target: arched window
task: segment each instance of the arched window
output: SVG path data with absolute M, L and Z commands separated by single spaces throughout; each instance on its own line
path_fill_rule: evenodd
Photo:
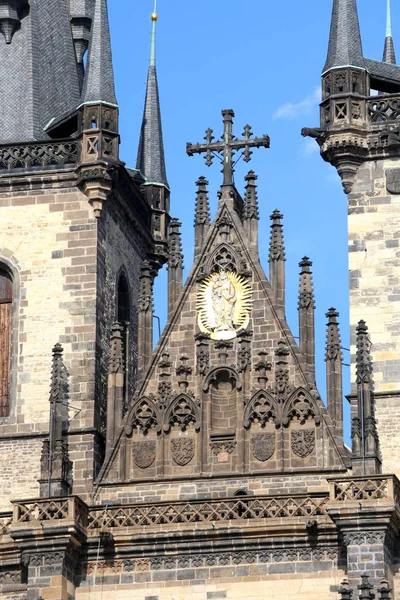
M 10 273 L 0 263 L 0 417 L 5 417 L 9 415 L 11 379 L 11 357 L 12 335 L 12 311 L 13 289 L 13 282 Z
M 117 321 L 122 324 L 125 323 L 129 323 L 130 319 L 130 307 L 129 288 L 127 280 L 125 274 L 121 273 L 119 277 L 118 283 L 117 300 Z
M 128 388 L 129 376 L 129 335 L 130 313 L 130 297 L 128 281 L 124 272 L 121 272 L 118 279 L 117 288 L 117 320 L 123 328 L 123 346 L 125 371 L 124 386 L 124 397 L 125 403 L 127 403 L 129 390 Z

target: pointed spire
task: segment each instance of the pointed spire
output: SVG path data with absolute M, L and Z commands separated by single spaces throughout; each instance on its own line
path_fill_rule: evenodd
M 172 316 L 178 297 L 182 289 L 183 275 L 183 259 L 181 233 L 181 224 L 177 218 L 172 218 L 170 226 L 169 240 L 168 277 L 168 318 Z
M 270 283 L 275 295 L 276 305 L 277 311 L 280 317 L 285 318 L 285 253 L 283 237 L 283 226 L 281 222 L 283 215 L 277 210 L 275 210 L 270 217 L 272 222 L 271 229 L 271 235 L 269 255 L 270 273 Z
M 313 285 L 311 267 L 313 263 L 305 256 L 299 264 L 300 270 L 299 301 L 298 305 L 299 319 L 300 350 L 304 358 L 304 369 L 309 378 L 311 384 L 315 386 L 315 306 Z
M 196 184 L 198 188 L 196 193 L 197 195 L 196 199 L 194 224 L 195 230 L 195 249 L 194 256 L 195 260 L 200 255 L 211 224 L 209 203 L 207 186 L 208 182 L 204 176 L 200 176 Z
M 339 444 L 343 443 L 343 399 L 342 376 L 342 363 L 341 342 L 338 319 L 339 313 L 332 306 L 326 314 L 328 321 L 327 325 L 326 348 L 325 360 L 326 364 L 327 407 L 332 419 L 335 430 L 335 435 Z
M 110 34 L 107 4 L 107 0 L 95 0 L 95 4 L 87 66 L 83 87 L 82 96 L 82 103 L 86 104 L 103 102 L 108 104 L 117 105 L 115 93 Z
M 167 179 L 164 150 L 162 129 L 161 114 L 156 66 L 156 24 L 158 20 L 155 2 L 154 11 L 151 16 L 152 23 L 152 27 L 150 51 L 150 57 L 144 110 L 137 159 L 137 168 L 146 178 L 148 184 L 155 184 L 169 187 Z
M 386 32 L 385 43 L 384 47 L 383 58 L 383 62 L 392 64 L 396 64 L 396 60 L 394 43 L 392 35 L 391 10 L 391 0 L 387 0 L 387 9 Z
M 245 177 L 245 181 L 247 182 L 246 189 L 245 203 L 244 216 L 245 219 L 254 219 L 259 220 L 259 211 L 256 181 L 258 177 L 252 169 Z
M 357 395 L 357 412 L 352 420 L 353 466 L 353 473 L 357 475 L 375 474 L 381 472 L 381 464 L 378 434 L 376 424 L 374 404 L 371 352 L 371 343 L 367 325 L 362 319 L 358 324 L 356 330 L 356 373 Z
M 252 169 L 245 177 L 245 181 L 247 182 L 243 215 L 244 223 L 244 227 L 247 234 L 248 242 L 248 247 L 254 251 L 258 256 L 258 232 L 259 210 L 257 192 L 256 181 L 258 178 L 254 171 Z
M 335 67 L 342 67 L 349 66 L 365 68 L 362 47 L 356 0 L 334 0 L 333 6 L 330 35 L 327 59 L 323 71 L 324 72 Z
M 356 370 L 357 384 L 364 383 L 372 383 L 372 364 L 370 351 L 371 347 L 371 344 L 369 336 L 368 328 L 364 320 L 360 320 L 356 329 L 357 336 L 356 347 Z

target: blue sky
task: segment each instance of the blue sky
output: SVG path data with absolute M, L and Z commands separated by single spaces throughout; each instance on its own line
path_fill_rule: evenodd
M 298 335 L 297 308 L 299 261 L 307 254 L 313 262 L 316 303 L 317 376 L 320 393 L 325 397 L 325 374 L 324 349 L 326 325 L 325 313 L 331 305 L 339 309 L 343 347 L 349 348 L 347 241 L 347 203 L 336 170 L 321 160 L 315 141 L 300 137 L 302 126 L 319 126 L 318 110 L 320 75 L 326 57 L 332 0 L 315 0 L 276 2 L 269 0 L 158 0 L 157 60 L 168 176 L 172 192 L 171 213 L 182 221 L 186 274 L 191 267 L 193 254 L 193 215 L 196 179 L 203 174 L 209 180 L 210 197 L 213 214 L 216 208 L 216 194 L 221 181 L 218 163 L 207 169 L 202 157 L 187 158 L 185 151 L 186 141 L 200 142 L 208 126 L 219 136 L 222 132 L 220 109 L 233 108 L 236 114 L 235 124 L 237 136 L 241 134 L 245 124 L 250 123 L 256 136 L 267 133 L 271 136 L 271 150 L 257 149 L 249 166 L 243 163 L 237 165 L 236 184 L 240 191 L 244 186 L 243 178 L 250 167 L 258 173 L 258 191 L 260 206 L 260 253 L 263 266 L 268 271 L 269 214 L 277 207 L 283 212 L 287 262 L 287 318 L 294 335 Z M 117 95 L 120 107 L 121 157 L 129 166 L 135 166 L 147 74 L 152 6 L 152 0 L 109 0 L 109 6 Z M 380 59 L 384 44 L 386 0 L 358 0 L 365 56 Z M 164 274 L 156 284 L 156 314 L 165 322 L 166 294 Z M 393 35 L 396 43 L 396 24 L 400 22 L 400 2 L 393 0 Z M 350 382 L 349 369 L 344 367 L 345 392 L 349 391 Z M 349 363 L 349 353 L 344 351 L 344 362 Z

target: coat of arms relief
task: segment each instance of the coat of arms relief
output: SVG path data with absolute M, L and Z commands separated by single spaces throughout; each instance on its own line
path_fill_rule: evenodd
M 250 282 L 238 274 L 228 270 L 222 270 L 213 273 L 200 284 L 197 296 L 198 324 L 201 332 L 208 334 L 215 340 L 229 340 L 235 338 L 240 330 L 246 329 L 249 323 L 252 300 L 252 292 Z

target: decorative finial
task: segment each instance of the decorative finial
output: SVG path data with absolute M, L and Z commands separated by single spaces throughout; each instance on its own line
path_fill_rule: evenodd
M 154 8 L 153 12 L 150 17 L 152 22 L 151 42 L 150 55 L 150 66 L 155 66 L 156 62 L 156 22 L 158 21 L 157 4 L 157 0 L 154 0 Z
M 391 14 L 391 0 L 387 0 L 387 11 L 386 30 L 386 37 L 392 37 L 392 33 Z

